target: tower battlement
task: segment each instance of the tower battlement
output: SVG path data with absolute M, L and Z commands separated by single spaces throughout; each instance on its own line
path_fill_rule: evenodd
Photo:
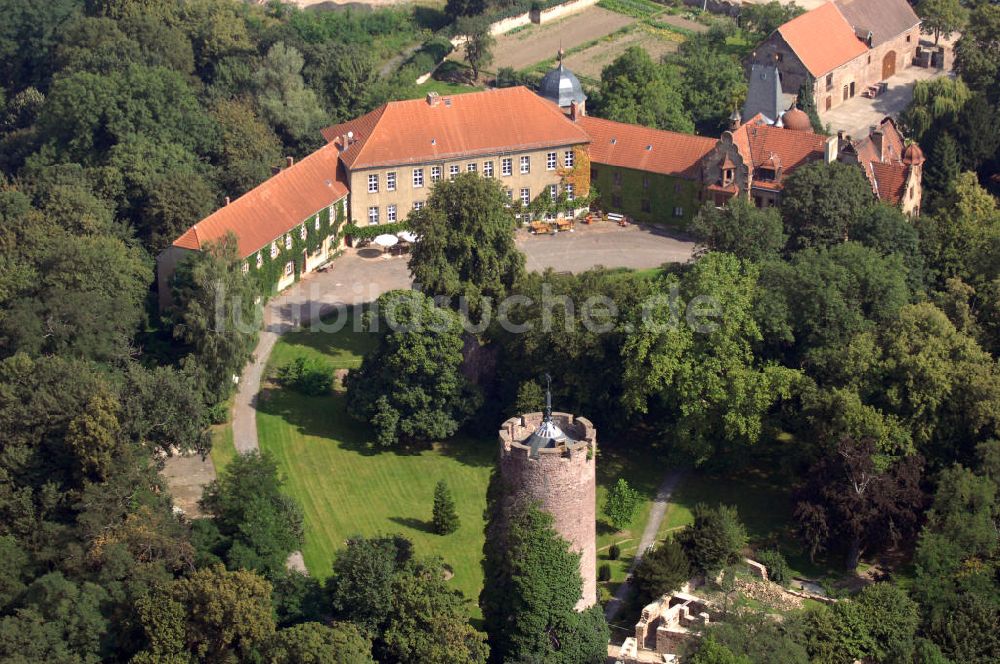
M 596 432 L 594 426 L 588 419 L 563 412 L 552 412 L 551 421 L 567 436 L 567 440 L 559 441 L 551 447 L 540 448 L 536 450 L 537 454 L 574 458 L 579 457 L 581 453 L 592 458 L 596 451 Z M 526 443 L 531 436 L 543 423 L 545 413 L 537 412 L 511 418 L 504 422 L 499 432 L 501 444 L 501 453 L 505 455 L 512 454 L 531 455 L 532 447 Z

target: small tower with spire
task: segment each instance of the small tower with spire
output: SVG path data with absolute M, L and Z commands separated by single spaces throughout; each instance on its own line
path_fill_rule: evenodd
M 561 45 L 557 53 L 557 66 L 546 73 L 539 84 L 538 91 L 541 96 L 555 103 L 566 113 L 574 112 L 579 115 L 585 115 L 585 103 L 587 98 L 583 90 L 579 80 L 571 70 L 565 67 L 564 62 L 565 53 Z
M 596 571 L 596 432 L 592 423 L 585 418 L 552 410 L 551 376 L 545 375 L 547 384 L 545 410 L 508 419 L 499 430 L 500 454 L 500 474 L 506 489 L 503 500 L 505 510 L 525 500 L 536 502 L 553 517 L 555 530 L 570 543 L 571 549 L 581 554 L 580 569 L 583 582 L 581 597 L 576 608 L 581 611 L 597 602 Z

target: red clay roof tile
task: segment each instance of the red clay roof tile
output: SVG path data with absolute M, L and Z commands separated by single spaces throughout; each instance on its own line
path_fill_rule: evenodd
M 338 148 L 331 143 L 270 178 L 252 190 L 216 211 L 190 228 L 174 242 L 173 246 L 196 250 L 202 249 L 206 243 L 217 241 L 230 232 L 236 234 L 240 256 L 246 258 L 272 241 L 296 227 L 312 215 L 346 196 L 349 191 L 338 173 Z
M 833 2 L 828 2 L 789 21 L 778 28 L 780 34 L 814 77 L 822 76 L 867 51 L 867 46 L 856 36 L 852 26 Z
M 523 86 L 440 97 L 433 106 L 425 99 L 390 102 L 361 118 L 325 129 L 322 133 L 329 142 L 350 131 L 354 132 L 354 140 L 340 156 L 349 169 L 397 164 L 416 163 L 461 156 L 586 143 L 589 139 L 586 133 L 553 104 Z
M 621 123 L 589 116 L 581 116 L 576 121 L 591 137 L 590 156 L 593 163 L 622 167 L 693 179 L 700 178 L 700 160 L 716 146 L 717 139 L 654 129 L 641 126 Z

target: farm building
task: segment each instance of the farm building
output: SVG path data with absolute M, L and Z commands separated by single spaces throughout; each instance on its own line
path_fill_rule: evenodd
M 815 100 L 821 114 L 858 95 L 877 92 L 879 84 L 913 63 L 920 36 L 920 20 L 906 0 L 834 0 L 801 15 L 782 25 L 759 46 L 755 54 L 755 63 L 775 63 L 780 74 L 784 93 L 797 94 L 803 84 L 812 85 Z

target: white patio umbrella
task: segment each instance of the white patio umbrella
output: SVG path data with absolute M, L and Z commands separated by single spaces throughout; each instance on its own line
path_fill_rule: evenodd
M 389 234 L 383 234 L 374 238 L 373 242 L 384 248 L 389 248 L 397 244 L 399 240 L 395 235 Z
M 416 242 L 417 238 L 416 234 L 410 231 L 402 231 L 396 234 L 399 239 L 405 242 L 412 243 Z

